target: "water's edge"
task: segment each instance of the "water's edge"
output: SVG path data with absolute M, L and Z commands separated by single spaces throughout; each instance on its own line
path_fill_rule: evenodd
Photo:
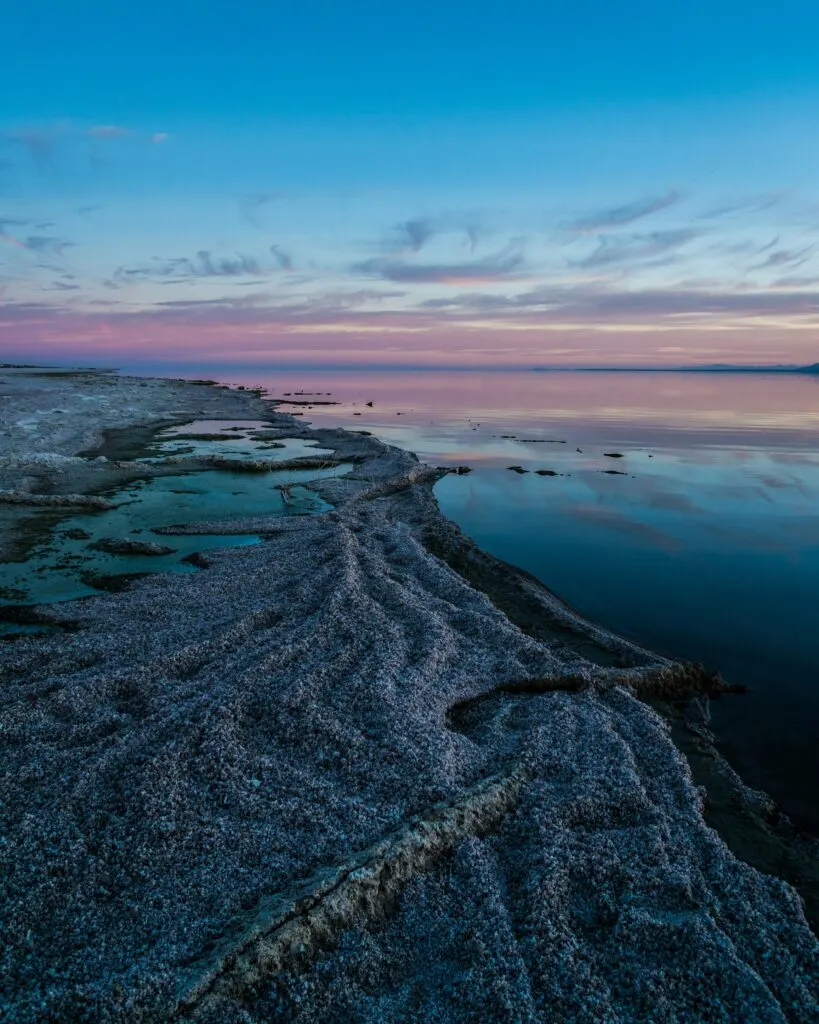
M 765 873 L 778 875 L 796 888 L 804 900 L 807 916 L 815 931 L 819 926 L 819 846 L 814 839 L 798 832 L 767 798 L 746 788 L 717 749 L 707 725 L 707 705 L 714 678 L 686 668 L 670 676 L 669 684 L 639 693 L 668 723 L 674 743 L 687 760 L 695 783 L 705 789 L 704 816 L 735 855 Z M 439 516 L 427 532 L 427 551 L 447 564 L 473 587 L 483 592 L 521 631 L 543 641 L 567 647 L 583 658 L 610 669 L 638 667 L 645 652 L 595 624 L 580 619 L 536 578 L 481 551 L 438 508 L 432 492 L 436 477 L 432 472 L 414 481 L 425 489 Z M 146 417 L 141 424 L 128 428 L 137 451 L 161 425 L 186 423 L 189 416 Z M 260 395 L 243 395 L 249 417 L 263 408 L 276 412 L 277 402 L 262 402 Z M 106 434 L 95 446 L 95 454 L 112 453 L 111 440 Z M 298 427 L 300 434 L 322 440 L 328 432 Z M 544 613 L 545 604 L 555 613 L 548 619 Z M 240 395 L 230 392 L 233 405 Z M 634 688 L 634 678 L 622 680 Z M 340 430 L 352 440 L 355 435 Z

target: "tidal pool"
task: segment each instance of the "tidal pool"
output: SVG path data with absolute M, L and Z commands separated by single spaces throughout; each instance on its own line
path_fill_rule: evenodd
M 85 597 L 111 587 L 112 578 L 152 572 L 195 572 L 198 567 L 185 559 L 197 552 L 259 543 L 260 536 L 243 534 L 161 535 L 152 531 L 167 526 L 258 516 L 285 516 L 318 514 L 332 507 L 303 484 L 320 477 L 343 475 L 352 467 L 347 463 L 316 469 L 253 473 L 220 469 L 142 478 L 104 493 L 117 507 L 104 511 L 32 509 L 20 525 L 31 539 L 21 560 L 0 563 L 0 634 L 31 632 L 35 627 L 3 620 L 3 608 L 50 603 Z M 195 455 L 213 454 L 282 460 L 301 456 L 331 454 L 300 437 L 277 440 L 278 448 L 265 450 L 272 441 L 253 439 L 252 433 L 270 426 L 261 422 L 203 421 L 159 432 L 144 460 L 150 463 L 172 455 L 193 454 L 186 449 L 195 446 Z M 154 543 L 173 550 L 166 554 L 116 554 L 93 547 L 98 541 L 109 538 Z M 233 432 L 229 441 L 186 441 L 181 436 L 215 434 L 229 430 Z

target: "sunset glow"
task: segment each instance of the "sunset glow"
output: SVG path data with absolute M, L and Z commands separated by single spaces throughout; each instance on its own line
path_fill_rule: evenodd
M 472 7 L 469 24 L 422 3 L 408 24 L 396 14 L 321 4 L 296 11 L 271 7 L 227 19 L 185 2 L 154 10 L 133 24 L 95 1 L 91 32 L 52 1 L 35 34 L 20 11 L 6 16 L 6 81 L 28 81 L 25 90 L 4 88 L 0 104 L 0 354 L 4 358 L 176 364 L 516 366 L 814 362 L 819 351 L 819 197 L 817 190 L 819 90 L 811 46 L 819 16 L 802 9 L 799 33 L 785 31 L 788 19 L 757 4 L 737 18 L 729 3 L 708 11 L 708 26 L 636 5 L 633 19 L 601 2 L 557 15 L 528 4 L 503 16 L 489 2 Z

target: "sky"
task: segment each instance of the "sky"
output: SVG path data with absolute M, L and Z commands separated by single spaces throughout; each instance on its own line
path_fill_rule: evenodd
M 4 11 L 0 101 L 0 360 L 132 366 L 487 366 L 814 363 L 819 357 L 819 9 L 807 0 L 691 0 L 687 3 L 416 0 L 402 5 L 358 0 L 224 3 L 31 0 Z

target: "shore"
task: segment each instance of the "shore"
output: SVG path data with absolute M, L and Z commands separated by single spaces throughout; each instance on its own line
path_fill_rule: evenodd
M 165 471 L 134 462 L 158 426 L 207 419 L 265 420 L 271 433 L 315 440 L 353 471 L 308 484 L 333 510 L 304 517 L 259 517 L 179 527 L 177 531 L 260 535 L 262 544 L 204 553 L 197 573 L 149 575 L 117 593 L 37 609 L 56 633 L 15 638 L 0 645 L 3 917 L 3 1012 L 17 1021 L 65 1020 L 229 1022 L 363 1020 L 813 1020 L 819 994 L 819 948 L 798 893 L 774 871 L 804 883 L 811 852 L 776 819 L 765 798 L 746 789 L 709 747 L 704 699 L 717 683 L 706 674 L 650 654 L 578 618 L 537 582 L 482 553 L 440 514 L 431 491 L 438 472 L 372 437 L 341 430 L 309 430 L 255 393 L 191 383 L 77 373 L 0 372 L 0 544 L 13 551 L 21 517 L 43 499 L 94 500 L 120 482 Z M 808 877 L 803 896 L 815 922 L 815 881 Z M 205 467 L 201 457 L 181 467 L 193 475 Z

